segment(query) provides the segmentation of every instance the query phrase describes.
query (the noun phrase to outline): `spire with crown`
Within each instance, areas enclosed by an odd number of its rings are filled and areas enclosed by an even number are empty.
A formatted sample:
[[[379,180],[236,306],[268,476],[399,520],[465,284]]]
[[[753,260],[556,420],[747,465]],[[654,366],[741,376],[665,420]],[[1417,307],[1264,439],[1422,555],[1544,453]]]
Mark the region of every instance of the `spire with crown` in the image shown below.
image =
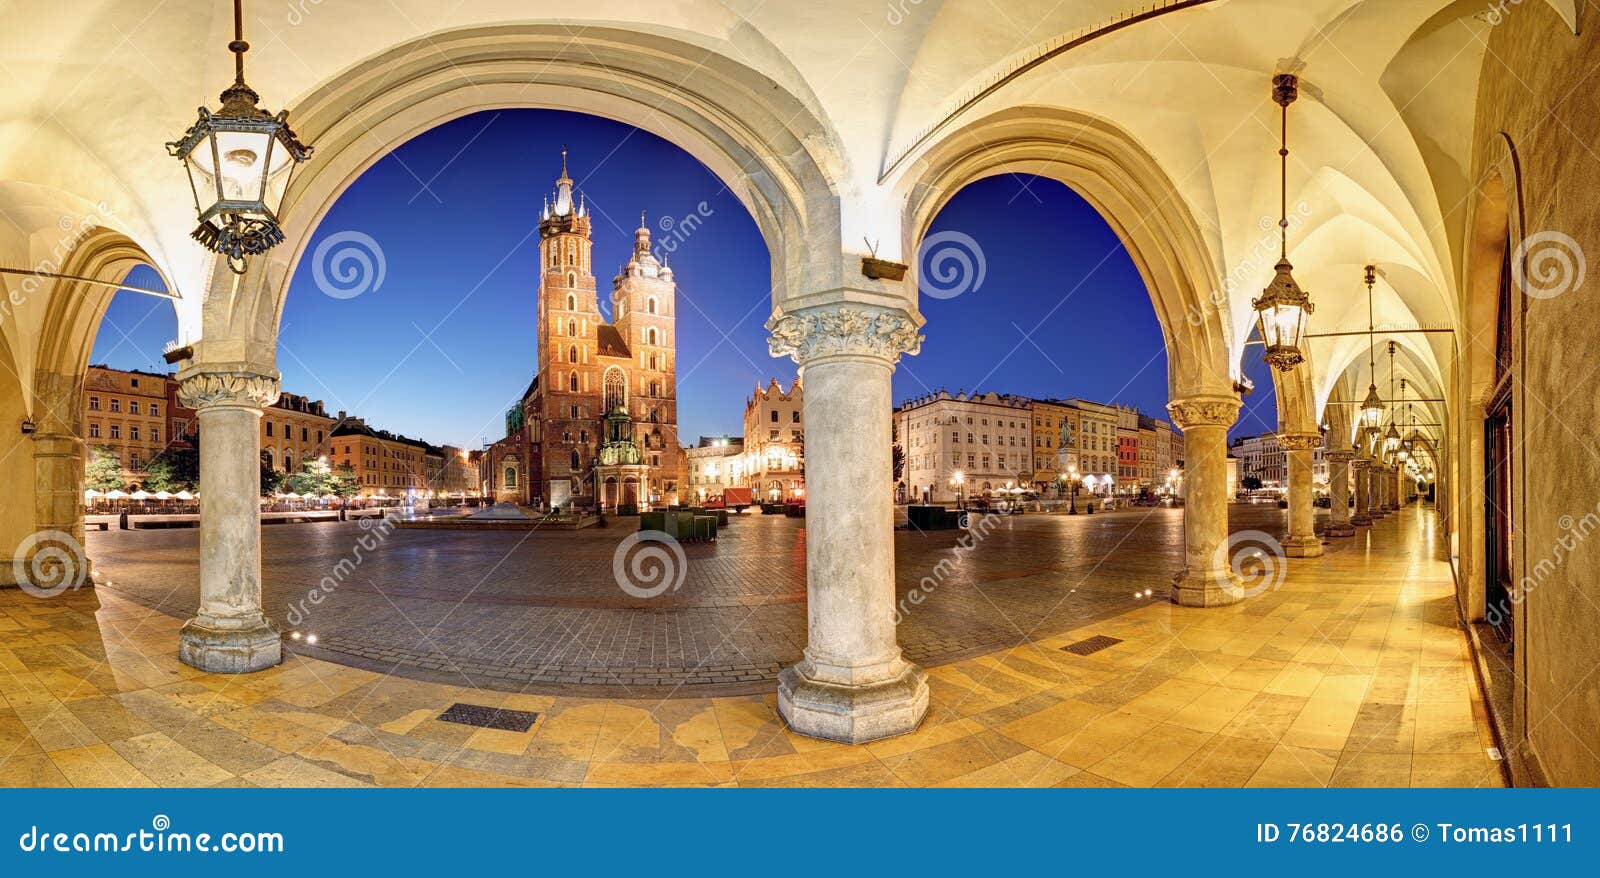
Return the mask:
[[[562,161],[562,168],[560,177],[556,181],[556,199],[553,212],[555,216],[569,216],[573,210],[573,203],[572,194],[573,180],[569,177],[567,169],[567,150],[564,146],[561,151]]]

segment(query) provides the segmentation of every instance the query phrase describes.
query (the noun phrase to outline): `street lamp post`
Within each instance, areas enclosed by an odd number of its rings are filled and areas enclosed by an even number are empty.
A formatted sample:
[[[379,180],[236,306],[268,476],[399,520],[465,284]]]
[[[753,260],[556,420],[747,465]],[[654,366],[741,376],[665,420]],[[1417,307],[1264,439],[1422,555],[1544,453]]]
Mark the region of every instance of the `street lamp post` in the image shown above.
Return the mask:
[[[1070,489],[1069,514],[1078,514],[1078,510],[1076,506],[1076,497],[1080,487],[1080,482],[1077,471],[1076,466],[1071,466],[1068,473],[1070,484]]]

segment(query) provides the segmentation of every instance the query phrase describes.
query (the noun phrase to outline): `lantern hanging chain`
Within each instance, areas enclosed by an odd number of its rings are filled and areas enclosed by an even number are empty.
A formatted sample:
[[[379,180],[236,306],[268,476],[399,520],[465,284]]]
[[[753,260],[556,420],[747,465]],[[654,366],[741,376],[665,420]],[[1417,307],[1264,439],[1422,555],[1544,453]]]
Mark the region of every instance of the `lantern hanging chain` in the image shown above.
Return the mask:
[[[244,40],[242,26],[242,0],[234,0],[234,38],[227,48],[235,54],[236,79],[235,86],[245,87],[244,66],[244,56],[250,45]]]
[[[1390,340],[1388,344],[1388,351],[1390,362],[1390,396],[1394,399],[1395,381],[1395,362],[1396,342]]]
[[[1289,100],[1284,100],[1279,103],[1281,108],[1280,161],[1280,254],[1282,259],[1287,260],[1287,160],[1289,153],[1287,145],[1287,119]]]

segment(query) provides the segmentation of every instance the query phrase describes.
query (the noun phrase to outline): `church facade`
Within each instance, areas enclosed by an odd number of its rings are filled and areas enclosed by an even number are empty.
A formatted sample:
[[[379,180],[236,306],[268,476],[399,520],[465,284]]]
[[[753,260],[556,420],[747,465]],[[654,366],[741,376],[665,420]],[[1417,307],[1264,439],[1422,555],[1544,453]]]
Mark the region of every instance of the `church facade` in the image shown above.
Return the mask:
[[[546,509],[649,508],[677,503],[679,485],[675,365],[675,285],[671,269],[652,255],[649,232],[642,215],[630,259],[611,282],[608,293],[612,320],[608,323],[600,310],[599,293],[592,265],[592,222],[581,194],[575,194],[563,150],[562,169],[553,198],[546,197],[540,220],[540,280],[537,305],[538,370],[517,404],[507,413],[505,437],[484,451],[480,473],[486,498]]]

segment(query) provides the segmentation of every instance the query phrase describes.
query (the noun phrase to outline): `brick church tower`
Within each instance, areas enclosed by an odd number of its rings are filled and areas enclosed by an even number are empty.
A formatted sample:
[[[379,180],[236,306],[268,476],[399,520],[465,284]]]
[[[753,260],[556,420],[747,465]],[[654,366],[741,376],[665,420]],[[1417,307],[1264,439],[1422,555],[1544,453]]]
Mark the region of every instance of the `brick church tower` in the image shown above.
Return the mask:
[[[615,324],[603,320],[592,265],[591,221],[582,195],[575,195],[564,151],[553,200],[547,196],[540,215],[540,282],[537,305],[538,371],[518,406],[507,415],[507,436],[485,453],[481,471],[487,494],[498,500],[543,507],[580,508],[669,505],[678,501],[675,357],[675,287],[671,271],[651,254],[649,228],[637,229],[632,256],[613,282],[610,295]]]

